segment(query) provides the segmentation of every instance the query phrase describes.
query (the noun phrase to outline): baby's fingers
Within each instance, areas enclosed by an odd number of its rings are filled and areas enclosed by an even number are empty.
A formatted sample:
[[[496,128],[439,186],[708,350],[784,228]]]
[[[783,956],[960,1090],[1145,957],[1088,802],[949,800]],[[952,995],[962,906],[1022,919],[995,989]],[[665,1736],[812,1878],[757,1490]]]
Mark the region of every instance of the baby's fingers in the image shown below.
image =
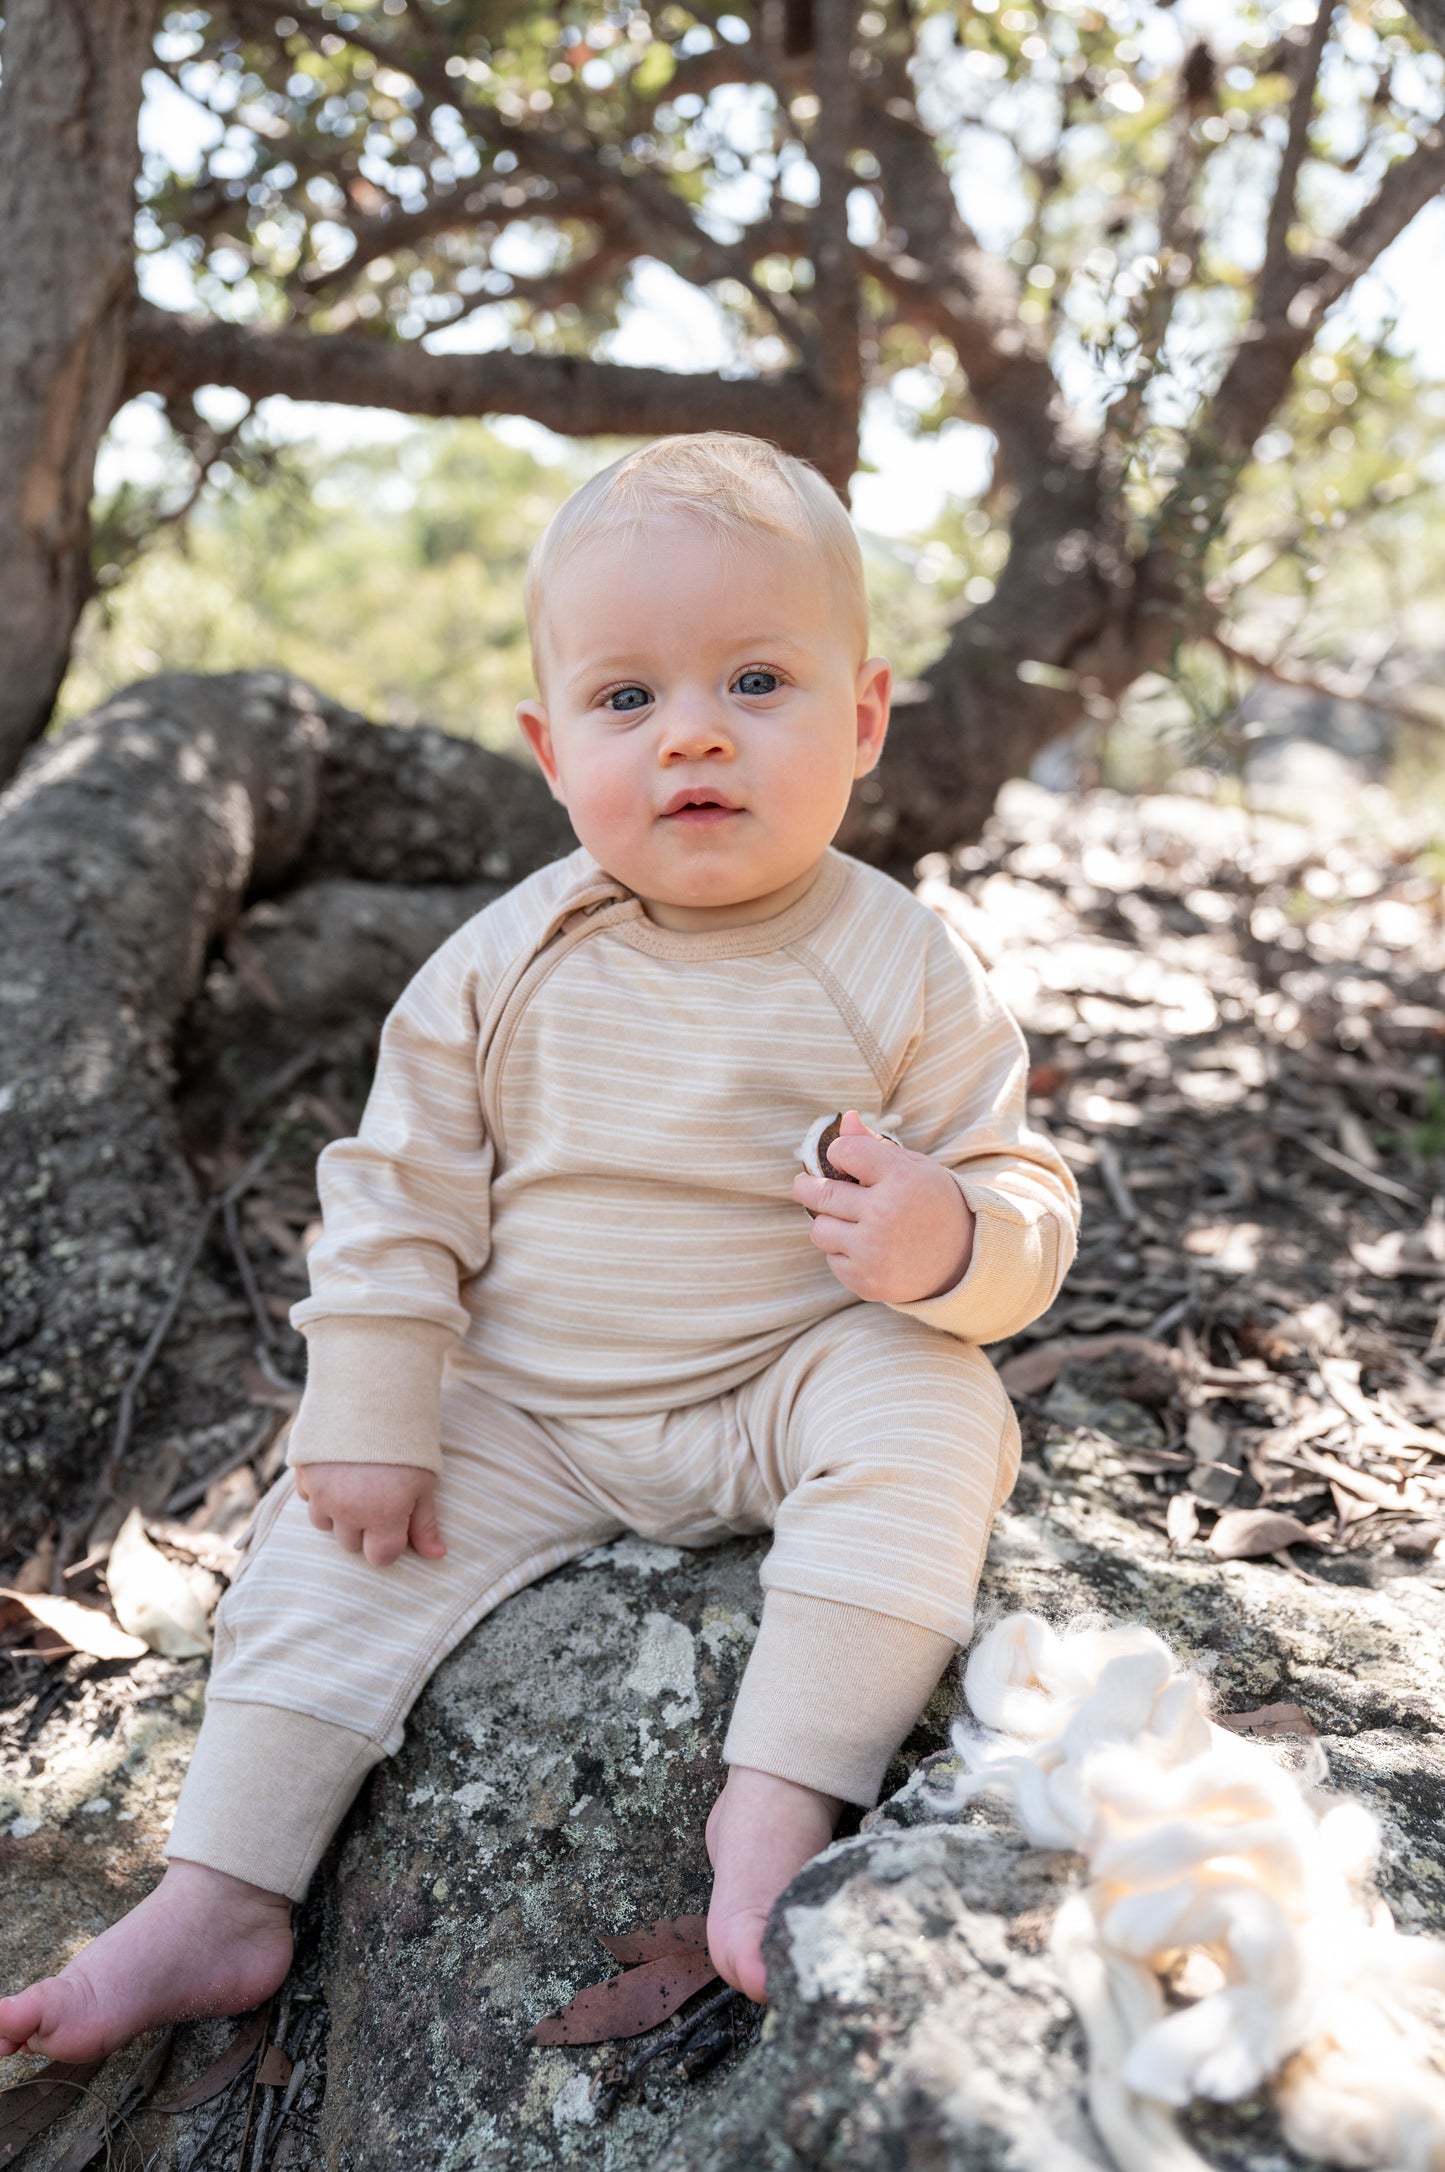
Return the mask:
[[[863,1194],[861,1186],[800,1172],[793,1181],[793,1198],[815,1216],[826,1215],[844,1221],[856,1221],[863,1211]]]
[[[443,1558],[447,1550],[441,1535],[432,1498],[428,1495],[418,1503],[410,1521],[409,1534],[411,1546],[420,1557],[435,1560]]]
[[[810,1231],[811,1242],[830,1257],[847,1253],[858,1240],[858,1230],[855,1224],[830,1215],[820,1214],[813,1221]]]
[[[406,1529],[393,1524],[377,1526],[368,1526],[362,1535],[361,1550],[370,1565],[380,1567],[389,1566],[399,1558],[407,1543]]]

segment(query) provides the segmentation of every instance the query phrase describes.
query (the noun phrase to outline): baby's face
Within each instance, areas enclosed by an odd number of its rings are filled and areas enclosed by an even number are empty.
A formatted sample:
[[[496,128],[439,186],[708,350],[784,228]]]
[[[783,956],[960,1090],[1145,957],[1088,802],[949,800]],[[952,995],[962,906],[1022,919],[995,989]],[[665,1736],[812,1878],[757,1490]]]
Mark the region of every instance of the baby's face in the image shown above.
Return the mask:
[[[566,557],[546,598],[537,661],[542,699],[521,704],[518,718],[581,841],[604,869],[637,893],[656,922],[679,928],[707,928],[766,918],[804,893],[844,815],[853,781],[875,765],[886,729],[891,674],[881,659],[858,666],[843,611],[817,558],[802,541],[763,535],[724,542],[695,518],[670,513],[631,537],[598,535]]]

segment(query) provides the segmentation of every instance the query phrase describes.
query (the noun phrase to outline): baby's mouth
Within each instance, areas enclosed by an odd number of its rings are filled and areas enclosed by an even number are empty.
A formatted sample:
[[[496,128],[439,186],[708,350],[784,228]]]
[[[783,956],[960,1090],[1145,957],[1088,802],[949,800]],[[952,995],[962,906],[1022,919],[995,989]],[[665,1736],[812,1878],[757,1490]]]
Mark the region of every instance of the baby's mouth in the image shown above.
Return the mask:
[[[682,791],[674,795],[663,811],[663,818],[687,826],[714,826],[738,815],[743,811],[722,795],[703,790],[695,792]]]

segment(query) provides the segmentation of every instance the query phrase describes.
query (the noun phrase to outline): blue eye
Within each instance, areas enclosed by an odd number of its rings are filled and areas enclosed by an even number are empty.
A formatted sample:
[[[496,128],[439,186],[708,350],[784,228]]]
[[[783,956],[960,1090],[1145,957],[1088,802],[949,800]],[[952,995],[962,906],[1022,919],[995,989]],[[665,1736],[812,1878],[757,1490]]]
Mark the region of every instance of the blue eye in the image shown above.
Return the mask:
[[[780,674],[764,669],[750,669],[741,674],[736,684],[736,690],[746,696],[764,696],[776,691],[781,683]]]
[[[627,713],[648,705],[651,699],[650,695],[642,686],[632,685],[615,690],[605,698],[604,705],[618,713]]]

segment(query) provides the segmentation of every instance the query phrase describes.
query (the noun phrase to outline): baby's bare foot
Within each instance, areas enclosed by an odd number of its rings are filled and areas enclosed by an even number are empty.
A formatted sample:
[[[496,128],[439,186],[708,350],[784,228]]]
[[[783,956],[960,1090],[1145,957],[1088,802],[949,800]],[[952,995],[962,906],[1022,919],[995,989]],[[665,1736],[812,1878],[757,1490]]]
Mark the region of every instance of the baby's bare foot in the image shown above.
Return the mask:
[[[829,1844],[841,1807],[840,1801],[798,1784],[750,1768],[733,1765],[726,1785],[709,1815],[706,1838],[715,1876],[708,1920],[708,1945],[713,1962],[724,1979],[757,2003],[767,2002],[766,1971],[761,1952],[763,1934],[774,1902],[805,1863]]]
[[[91,1943],[60,1973],[0,2002],[0,2057],[26,2049],[71,2062],[101,2057],[143,2031],[177,2019],[240,2013],[260,2003],[285,1979],[292,1957],[288,1899],[199,1864],[174,1860],[159,1885],[136,1908]]]

